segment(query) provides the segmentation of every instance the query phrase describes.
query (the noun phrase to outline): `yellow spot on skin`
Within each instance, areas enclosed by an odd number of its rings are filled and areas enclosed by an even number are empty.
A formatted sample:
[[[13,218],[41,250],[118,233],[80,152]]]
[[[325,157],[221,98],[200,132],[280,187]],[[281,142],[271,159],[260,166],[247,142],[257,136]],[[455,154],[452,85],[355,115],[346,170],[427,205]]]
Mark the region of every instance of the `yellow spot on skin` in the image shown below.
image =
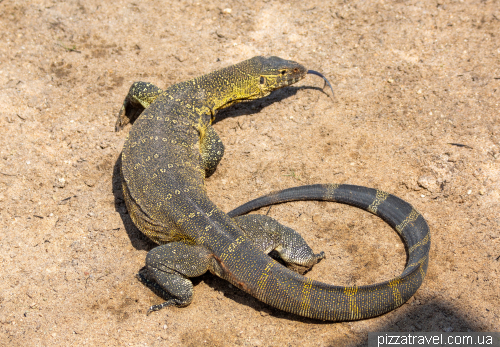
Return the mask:
[[[383,191],[381,191],[377,190],[375,199],[372,203],[367,209],[370,212],[374,214],[376,214],[379,205],[386,200],[389,195],[389,194]]]
[[[413,222],[418,218],[419,214],[415,209],[412,209],[412,210],[410,213],[402,223],[397,226],[396,225],[396,229],[400,234],[408,224]]]
[[[339,186],[339,184],[330,184],[329,183],[328,188],[326,195],[331,198],[333,199],[334,198],[335,190],[337,190]]]
[[[389,281],[389,286],[392,290],[395,304],[398,306],[399,306],[403,303],[401,294],[400,294],[399,290],[399,286],[401,282],[399,278],[395,278],[395,279]]]
[[[307,279],[307,280],[304,284],[302,291],[301,302],[301,311],[305,313],[309,310],[310,306],[310,298],[312,286],[312,279]]]
[[[224,262],[230,254],[234,252],[239,245],[244,241],[246,240],[246,237],[242,236],[240,236],[228,246],[226,252],[225,250],[221,256],[221,258]]]
[[[344,294],[349,297],[349,305],[350,317],[349,317],[351,320],[360,318],[360,311],[356,304],[355,300],[355,296],[358,290],[358,286],[354,286],[350,287],[345,287],[344,290]]]
[[[268,278],[269,277],[269,273],[277,262],[273,259],[270,259],[270,261],[266,266],[259,279],[257,282],[257,287],[259,292],[263,292],[265,290],[265,286]]]
[[[430,238],[430,234],[428,232],[427,235],[421,240],[415,244],[410,248],[408,252],[411,254],[416,248],[427,244],[429,242]]]

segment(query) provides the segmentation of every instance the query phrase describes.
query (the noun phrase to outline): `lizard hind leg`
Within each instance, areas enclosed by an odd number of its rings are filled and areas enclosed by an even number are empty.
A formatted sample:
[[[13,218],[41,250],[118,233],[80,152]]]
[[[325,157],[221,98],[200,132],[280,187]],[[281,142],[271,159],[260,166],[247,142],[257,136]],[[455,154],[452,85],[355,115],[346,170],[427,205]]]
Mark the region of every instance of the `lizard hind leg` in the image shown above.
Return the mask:
[[[175,306],[182,307],[191,304],[193,293],[193,284],[187,277],[196,277],[205,273],[209,267],[209,262],[212,255],[205,247],[201,246],[185,244],[181,242],[172,242],[157,247],[148,252],[146,259],[146,271],[140,272],[137,276],[140,281],[166,300],[164,303],[151,306],[148,311],[148,314],[169,306]]]
[[[115,127],[115,131],[119,131],[126,125],[130,123],[133,124],[134,122],[140,115],[157,97],[163,93],[163,90],[150,83],[144,82],[135,82],[131,86],[118,115]]]
[[[324,258],[324,251],[316,254],[313,251],[307,244],[300,234],[294,230],[281,224],[272,218],[264,215],[252,214],[232,218],[241,228],[247,237],[260,249],[267,254],[272,250],[276,250],[280,256],[286,263],[306,267],[311,267]]]

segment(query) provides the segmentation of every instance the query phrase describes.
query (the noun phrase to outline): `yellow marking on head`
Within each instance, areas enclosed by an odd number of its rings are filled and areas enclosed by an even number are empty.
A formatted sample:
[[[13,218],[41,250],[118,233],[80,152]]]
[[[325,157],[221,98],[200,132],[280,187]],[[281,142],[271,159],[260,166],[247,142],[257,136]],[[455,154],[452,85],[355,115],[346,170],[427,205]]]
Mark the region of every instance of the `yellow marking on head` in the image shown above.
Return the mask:
[[[408,216],[406,217],[404,221],[397,226],[396,225],[396,229],[400,234],[408,224],[413,222],[418,218],[419,214],[415,209],[412,209],[412,210]]]
[[[377,190],[375,199],[372,203],[367,209],[370,212],[374,214],[378,213],[377,212],[378,206],[386,200],[389,195],[388,193],[383,191]]]

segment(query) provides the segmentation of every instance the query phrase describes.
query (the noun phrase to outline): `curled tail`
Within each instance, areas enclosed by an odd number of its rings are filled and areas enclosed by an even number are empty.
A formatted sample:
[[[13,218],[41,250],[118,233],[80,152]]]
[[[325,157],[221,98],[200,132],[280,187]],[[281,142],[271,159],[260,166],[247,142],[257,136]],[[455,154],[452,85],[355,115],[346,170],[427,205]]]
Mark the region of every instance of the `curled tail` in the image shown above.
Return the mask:
[[[322,320],[341,321],[355,320],[373,317],[390,311],[400,306],[414,294],[424,280],[429,260],[430,232],[425,219],[410,204],[395,196],[379,190],[353,185],[328,185],[316,184],[282,190],[253,200],[229,212],[229,217],[235,217],[265,206],[284,202],[302,200],[319,200],[337,202],[352,205],[370,212],[380,217],[399,233],[404,241],[408,254],[407,264],[402,274],[388,281],[372,285],[347,287],[335,286],[312,280],[293,272],[270,259],[264,264],[260,262],[259,276],[243,289],[270,305],[291,313]]]

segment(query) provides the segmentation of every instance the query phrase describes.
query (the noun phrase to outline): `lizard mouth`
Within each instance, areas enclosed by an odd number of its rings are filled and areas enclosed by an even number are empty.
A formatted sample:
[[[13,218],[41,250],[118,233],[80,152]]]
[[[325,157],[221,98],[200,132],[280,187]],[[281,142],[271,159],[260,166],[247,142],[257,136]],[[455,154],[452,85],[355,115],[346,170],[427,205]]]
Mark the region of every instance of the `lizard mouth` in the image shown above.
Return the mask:
[[[282,87],[289,86],[293,84],[294,84],[300,80],[304,78],[304,76],[291,76],[284,81],[281,84]]]
[[[302,74],[297,74],[289,76],[284,80],[280,83],[280,87],[284,87],[292,85],[301,80],[305,77],[306,74],[304,73]]]

